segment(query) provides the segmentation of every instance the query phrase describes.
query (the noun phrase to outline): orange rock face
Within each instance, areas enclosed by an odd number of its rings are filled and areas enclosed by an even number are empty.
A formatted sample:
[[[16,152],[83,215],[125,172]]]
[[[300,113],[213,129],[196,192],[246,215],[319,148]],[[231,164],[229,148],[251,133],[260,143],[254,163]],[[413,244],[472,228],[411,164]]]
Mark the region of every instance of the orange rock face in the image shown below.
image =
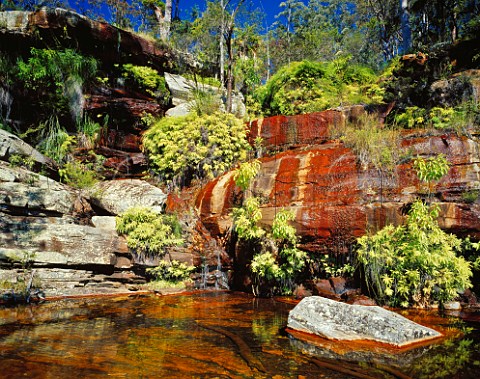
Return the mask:
[[[312,251],[324,251],[347,252],[349,243],[355,238],[365,234],[367,230],[376,230],[390,223],[397,224],[401,223],[410,203],[417,197],[426,197],[429,190],[426,184],[419,181],[408,157],[427,156],[443,153],[452,164],[449,174],[429,189],[443,211],[439,221],[444,228],[455,233],[480,237],[480,206],[476,201],[471,204],[464,202],[465,194],[476,188],[480,188],[479,168],[479,153],[474,140],[453,135],[422,136],[420,132],[404,134],[401,141],[402,155],[407,157],[391,172],[381,172],[372,168],[364,169],[360,166],[354,153],[340,142],[328,140],[328,129],[349,117],[337,111],[328,111],[309,115],[272,117],[252,124],[251,141],[260,135],[268,151],[281,150],[288,150],[261,159],[261,169],[251,188],[254,194],[262,199],[263,225],[270,226],[276,213],[283,208],[291,209],[296,215],[294,224],[300,237],[303,248]],[[230,172],[207,184],[200,193],[196,202],[198,212],[204,224],[214,236],[223,236],[233,226],[229,214],[233,205],[239,202],[240,190],[236,188]]]

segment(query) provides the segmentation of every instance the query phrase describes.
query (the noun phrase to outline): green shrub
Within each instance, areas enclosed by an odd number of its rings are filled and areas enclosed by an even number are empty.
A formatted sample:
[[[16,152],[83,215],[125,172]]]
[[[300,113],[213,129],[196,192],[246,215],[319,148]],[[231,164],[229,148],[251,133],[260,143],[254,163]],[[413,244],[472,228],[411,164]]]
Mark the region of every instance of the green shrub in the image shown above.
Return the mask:
[[[399,133],[396,129],[380,126],[378,118],[374,115],[365,115],[358,123],[349,123],[331,130],[330,135],[335,138],[339,138],[347,147],[352,149],[362,167],[365,169],[372,166],[378,169],[393,169],[398,161],[400,151],[399,140],[400,142]]]
[[[427,112],[424,108],[420,108],[416,106],[412,107],[407,107],[403,112],[396,114],[394,120],[396,124],[400,127],[405,129],[420,128],[427,126]]]
[[[328,63],[304,61],[300,62],[294,62],[287,66],[282,67],[265,85],[258,88],[256,96],[262,107],[263,112],[268,115],[282,114],[289,115],[319,111],[336,106],[360,103],[371,103],[380,101],[382,97],[382,91],[376,83],[378,79],[371,69],[349,63],[349,57],[342,57]]]
[[[451,165],[443,154],[438,154],[437,156],[425,159],[418,157],[414,160],[413,166],[419,179],[422,181],[427,182],[438,181],[449,172]]]
[[[122,215],[116,218],[116,229],[118,233],[126,235],[128,247],[137,253],[143,255],[158,255],[162,256],[165,252],[165,248],[169,246],[181,245],[183,242],[178,221],[174,215],[164,215],[158,214],[144,207],[134,207],[129,209]]]
[[[167,104],[170,98],[170,93],[167,87],[165,78],[158,73],[155,69],[147,66],[139,66],[131,64],[123,64],[123,75],[126,79],[128,81],[140,90],[162,101],[162,103]]]
[[[247,190],[250,185],[251,181],[256,177],[260,169],[261,165],[259,160],[255,160],[250,162],[244,162],[235,170],[234,177],[235,184],[240,187],[243,191]]]
[[[261,280],[266,280],[267,282],[271,282],[278,281],[282,275],[276,257],[270,252],[263,252],[255,255],[252,260],[250,265],[250,269],[253,275],[254,279],[254,284],[258,285]],[[258,295],[257,294],[258,290],[254,289],[254,294]]]
[[[93,79],[97,70],[97,61],[93,58],[84,56],[71,49],[59,50],[31,48],[30,55],[28,61],[18,60],[17,65],[18,69],[17,76],[23,83],[27,89],[36,90],[45,92],[53,89],[58,96],[64,94],[66,80],[73,77],[83,83],[87,80]]]
[[[439,155],[425,159],[418,157],[414,160],[413,164],[413,168],[414,168],[418,177],[421,181],[426,183],[426,192],[429,197],[433,196],[434,190],[434,182],[438,181],[445,175],[449,172],[451,164],[448,162],[443,154],[439,154]]]
[[[372,294],[379,303],[394,306],[406,307],[412,305],[428,306],[435,301],[442,303],[448,302],[457,296],[457,291],[471,286],[470,279],[472,274],[469,263],[462,257],[455,255],[460,252],[462,243],[460,239],[441,230],[436,220],[439,213],[439,208],[435,206],[429,206],[417,200],[412,206],[404,225],[396,227],[389,225],[372,236],[365,236],[358,239],[358,260],[362,267],[365,274],[365,278]]]
[[[247,240],[257,240],[264,236],[266,232],[264,229],[258,226],[258,222],[262,219],[262,215],[258,198],[254,197],[248,197],[245,201],[243,206],[232,210],[232,214],[234,222],[234,229],[240,239]]]
[[[10,156],[8,160],[11,166],[14,167],[22,167],[26,169],[31,171],[35,165],[35,161],[33,157],[29,156],[24,156],[16,154],[14,154]]]
[[[60,164],[64,162],[67,156],[75,145],[77,141],[75,136],[69,135],[65,129],[61,126],[57,115],[53,115],[44,122],[40,123],[38,130],[34,130],[33,133],[40,131],[38,135],[41,139],[37,146],[37,149]]]
[[[421,108],[416,106],[404,108],[405,110],[395,115],[394,121],[399,127],[407,129],[416,128],[430,128],[440,130],[452,130],[459,134],[465,134],[468,129],[474,126],[478,122],[477,118],[480,113],[477,106],[471,102],[465,102],[455,107],[434,107],[430,109]]]
[[[94,148],[96,143],[99,138],[100,132],[102,129],[102,125],[88,117],[86,115],[82,120],[78,122],[77,128],[79,136],[78,137],[78,145],[85,148],[90,149]]]
[[[35,122],[41,120],[38,125],[29,125],[29,129],[20,134],[21,138],[29,137],[30,143],[35,145],[47,155],[60,163],[65,158],[60,146],[67,140],[70,144],[73,140],[68,136],[67,129],[73,131],[71,127],[81,118],[82,108],[79,103],[82,99],[82,88],[86,83],[94,78],[97,70],[97,63],[95,59],[81,55],[70,49],[60,50],[32,48],[28,60],[18,59],[15,72],[18,85],[22,86],[31,101],[29,106],[35,114]]]
[[[74,161],[71,162],[67,162],[59,171],[61,181],[73,187],[80,189],[84,189],[92,187],[96,183],[103,178],[90,166]]]
[[[171,263],[162,260],[157,267],[153,268],[148,268],[146,271],[154,277],[156,281],[164,281],[170,283],[176,283],[188,280],[191,273],[195,271],[195,266],[189,266],[185,263],[174,260],[171,261]]]
[[[294,219],[294,215],[291,211],[282,210],[276,214],[272,226],[272,230],[269,234],[262,228],[258,224],[262,217],[259,200],[254,197],[248,197],[242,207],[233,209],[234,229],[240,240],[249,241],[255,245],[254,250],[260,251],[254,254],[250,267],[253,281],[252,288],[254,294],[259,296],[259,287],[265,284],[271,286],[272,294],[276,291],[281,294],[290,294],[298,274],[306,267],[307,254],[296,247],[297,243],[296,229],[288,223]],[[274,251],[265,251],[268,246]]]
[[[470,204],[476,202],[480,195],[480,190],[470,190],[462,193],[462,198],[465,203]]]
[[[192,89],[191,93],[193,94],[193,102],[189,110],[193,113],[199,116],[206,115],[211,115],[219,111],[221,105],[221,101],[217,94],[209,89],[201,88],[197,87],[197,88]]]
[[[180,117],[163,118],[146,131],[143,140],[143,145],[153,170],[162,177],[168,180],[174,180],[188,184],[193,178],[212,178],[227,170],[238,161],[244,160],[250,147],[246,139],[245,127],[242,121],[229,114],[215,113],[217,114],[203,116],[191,115]]]

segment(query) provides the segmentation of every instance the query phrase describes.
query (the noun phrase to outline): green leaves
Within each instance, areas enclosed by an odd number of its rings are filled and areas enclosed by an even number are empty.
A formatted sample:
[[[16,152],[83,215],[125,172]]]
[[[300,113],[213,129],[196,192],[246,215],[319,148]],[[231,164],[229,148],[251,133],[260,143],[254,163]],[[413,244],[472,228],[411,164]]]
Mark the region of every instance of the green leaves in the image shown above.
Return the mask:
[[[167,180],[176,180],[188,184],[193,178],[212,178],[229,169],[235,162],[245,159],[247,151],[250,147],[246,139],[246,131],[243,122],[230,114],[215,113],[215,114],[201,116],[193,115],[182,117],[163,118],[146,131],[143,140],[143,145],[154,171]]]
[[[232,212],[235,230],[240,239],[248,240],[254,240],[259,239],[265,235],[265,230],[258,226],[258,222],[262,219],[262,215],[258,198],[254,197],[250,197],[245,200],[244,206],[238,208],[234,208]]]
[[[457,291],[471,286],[470,279],[472,274],[469,263],[462,257],[458,257],[456,253],[461,251],[462,241],[456,237],[441,230],[436,220],[439,213],[439,207],[429,206],[418,200],[412,204],[405,225],[396,227],[389,225],[372,236],[365,236],[358,239],[358,261],[362,265],[365,275],[365,279],[377,301],[394,306],[406,307],[413,304],[423,306],[427,306],[434,301],[443,303],[451,300],[456,296]]]
[[[183,243],[178,226],[178,221],[174,215],[160,215],[144,207],[134,207],[129,209],[122,215],[116,218],[116,229],[118,233],[126,235],[128,247],[140,254],[144,254],[163,255],[164,251],[167,246],[181,245]]]
[[[53,87],[57,90],[62,91],[67,78],[74,77],[82,81],[92,79],[97,69],[97,62],[93,58],[83,56],[70,49],[61,50],[43,49],[31,48],[31,55],[28,61],[19,60],[17,63],[18,71],[17,76],[24,84],[26,88],[34,90],[42,90]]]
[[[258,173],[260,169],[261,165],[259,160],[255,160],[250,162],[245,162],[240,164],[239,168],[235,170],[234,176],[235,184],[241,188],[244,192],[250,185],[251,181],[255,178]]]
[[[425,182],[430,182],[439,180],[449,172],[451,164],[448,162],[443,154],[440,154],[435,157],[424,159],[420,157],[416,158],[413,165],[419,179]]]
[[[243,240],[254,242],[261,251],[254,255],[250,268],[253,275],[254,281],[257,285],[263,280],[269,283],[274,289],[278,284],[280,293],[290,293],[296,276],[305,268],[307,257],[307,253],[296,248],[297,241],[296,230],[289,222],[294,220],[295,216],[293,212],[283,209],[275,215],[272,226],[272,233],[268,233],[262,228],[257,225],[262,218],[259,199],[254,197],[250,197],[245,200],[243,207],[234,208],[232,213],[234,221],[235,230],[239,238]],[[254,294],[258,295],[255,283],[254,285]],[[268,245],[273,251],[266,251]]]
[[[349,63],[349,56],[342,56],[329,63],[304,61],[292,63],[283,67],[263,86],[257,90],[256,96],[262,106],[264,113],[268,115],[274,115],[278,114],[289,115],[321,111],[331,107],[348,104],[369,103],[381,100],[380,87],[376,84],[377,78],[371,69],[361,66]]]
[[[157,98],[167,105],[170,98],[170,93],[167,88],[165,78],[158,73],[155,69],[147,66],[139,66],[131,64],[123,64],[123,77],[124,77],[139,89],[149,95]]]
[[[173,260],[169,263],[162,260],[157,267],[153,268],[147,268],[147,272],[155,277],[155,280],[161,281],[165,281],[171,283],[177,283],[189,279],[190,274],[195,270],[195,266],[189,266],[185,263]]]

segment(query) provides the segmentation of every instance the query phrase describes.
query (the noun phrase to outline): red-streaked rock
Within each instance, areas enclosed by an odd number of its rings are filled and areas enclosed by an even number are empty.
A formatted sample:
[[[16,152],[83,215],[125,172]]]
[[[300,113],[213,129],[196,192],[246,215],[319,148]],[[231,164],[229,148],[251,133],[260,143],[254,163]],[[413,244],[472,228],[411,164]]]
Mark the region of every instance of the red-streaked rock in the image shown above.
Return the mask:
[[[281,149],[292,149],[261,159],[261,170],[251,186],[252,192],[262,200],[262,225],[269,227],[277,212],[284,208],[290,209],[295,215],[294,225],[301,239],[301,247],[311,251],[325,251],[334,249],[339,252],[348,250],[348,241],[365,234],[367,230],[377,230],[390,223],[400,225],[408,209],[408,205],[419,197],[426,197],[429,190],[427,185],[419,181],[412,167],[412,159],[405,159],[390,173],[382,173],[373,168],[364,169],[358,164],[355,154],[340,142],[323,140],[321,135],[327,136],[328,122],[335,124],[335,111],[327,111],[318,114],[286,117],[278,116],[264,120],[250,136],[262,135],[266,146],[276,140],[281,142]],[[480,189],[480,155],[475,140],[450,134],[431,136],[421,131],[409,131],[402,134],[401,145],[403,155],[413,157],[419,156],[428,157],[441,153],[453,164],[448,174],[430,188],[434,201],[438,202],[442,211],[439,224],[448,231],[462,235],[471,235],[476,238],[480,238],[480,203],[466,204],[463,197],[466,192]],[[230,215],[233,205],[239,203],[240,190],[234,184],[231,172],[207,184],[199,194],[196,201],[197,210],[205,226],[215,236],[223,236],[233,226]],[[318,130],[324,130],[313,139],[317,144],[307,145],[308,137],[296,138],[303,134],[292,131],[297,126],[300,130],[305,124],[314,131],[315,119],[319,123]],[[288,124],[290,128],[287,136],[283,127]],[[304,147],[294,149],[303,143]]]

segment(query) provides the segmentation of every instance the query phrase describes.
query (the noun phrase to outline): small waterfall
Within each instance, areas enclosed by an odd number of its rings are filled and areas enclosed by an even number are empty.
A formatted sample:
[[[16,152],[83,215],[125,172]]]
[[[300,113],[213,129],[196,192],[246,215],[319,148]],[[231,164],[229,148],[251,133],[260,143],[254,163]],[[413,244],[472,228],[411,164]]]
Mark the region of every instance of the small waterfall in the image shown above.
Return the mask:
[[[207,257],[202,257],[201,271],[200,276],[196,284],[197,288],[204,289],[229,289],[228,280],[226,273],[222,271],[222,268],[220,252],[219,250],[217,253],[217,266],[209,265],[207,261]]]
[[[206,257],[202,257],[202,263],[201,282],[200,287],[201,289],[205,289],[207,285],[207,281],[208,271],[209,273],[208,265],[206,261]]]
[[[0,121],[9,119],[13,102],[13,97],[7,88],[0,86]]]
[[[82,84],[80,80],[76,78],[70,77],[65,83],[64,95],[66,96],[69,102],[69,106],[73,121],[82,120],[85,101],[82,88]]]
[[[222,270],[222,268],[220,250],[217,250],[217,265],[215,273],[215,288],[218,289],[229,289],[228,282],[226,275]]]

